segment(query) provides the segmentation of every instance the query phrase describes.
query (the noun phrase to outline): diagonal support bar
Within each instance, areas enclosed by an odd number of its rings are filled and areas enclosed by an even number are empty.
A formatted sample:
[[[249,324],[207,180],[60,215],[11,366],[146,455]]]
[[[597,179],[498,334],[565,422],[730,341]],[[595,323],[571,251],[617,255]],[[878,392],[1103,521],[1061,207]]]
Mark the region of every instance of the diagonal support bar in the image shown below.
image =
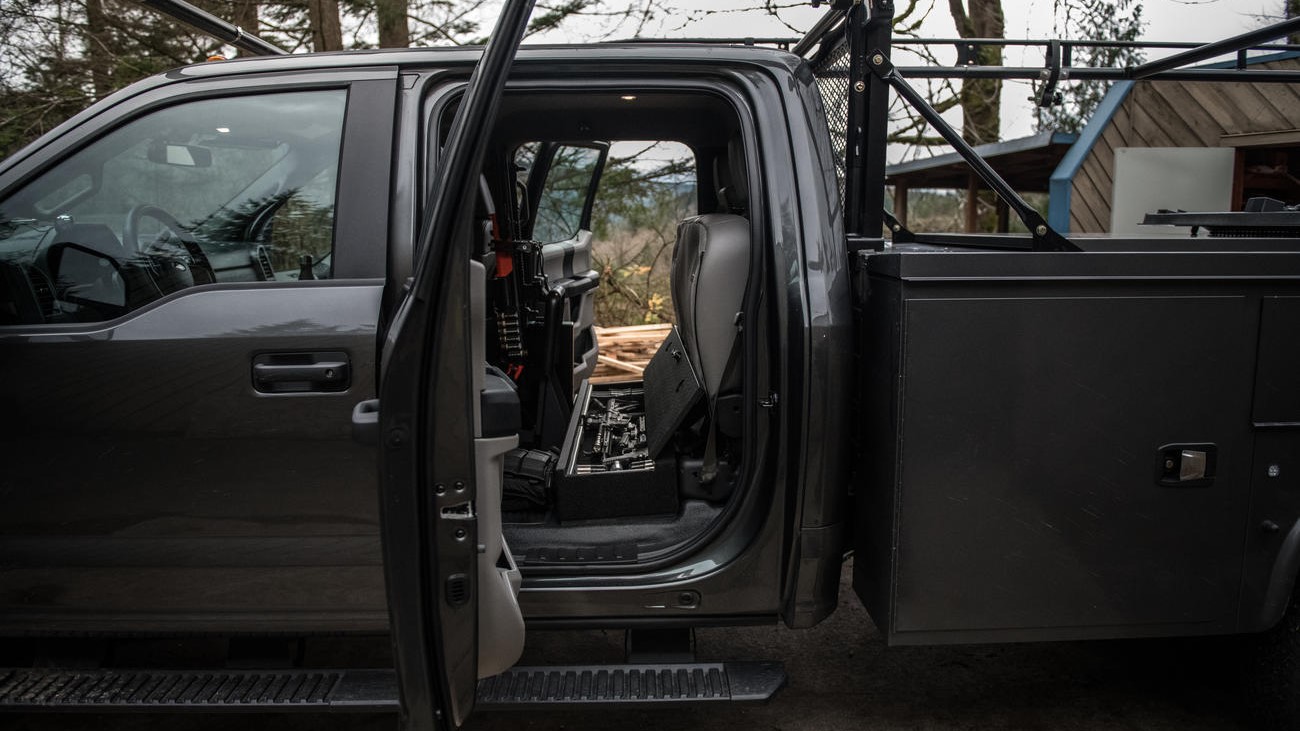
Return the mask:
[[[1079,247],[1051,228],[1037,211],[1030,206],[961,136],[901,75],[883,51],[875,49],[868,58],[868,66],[876,77],[888,83],[896,93],[911,105],[956,151],[970,166],[973,170],[1017,215],[1021,221],[1032,234],[1036,251],[1080,251]]]
[[[1278,38],[1300,30],[1300,17],[1298,17],[1225,39],[1207,44],[1161,59],[1141,64],[1126,70],[1129,79],[1141,79],[1203,60],[1249,48],[1258,44]]]
[[[289,54],[285,50],[245,31],[241,28],[189,3],[184,0],[137,0],[141,5],[148,7],[211,36],[222,42],[256,55],[272,56]]]

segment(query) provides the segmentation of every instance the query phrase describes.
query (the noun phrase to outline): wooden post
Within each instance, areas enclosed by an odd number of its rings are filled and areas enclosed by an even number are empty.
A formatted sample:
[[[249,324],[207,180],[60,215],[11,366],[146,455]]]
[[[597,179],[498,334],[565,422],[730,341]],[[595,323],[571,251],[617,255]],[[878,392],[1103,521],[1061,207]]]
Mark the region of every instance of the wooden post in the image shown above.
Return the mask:
[[[1009,206],[1003,199],[999,197],[996,204],[997,224],[997,233],[1007,233],[1009,230]]]
[[[968,185],[966,193],[965,212],[965,233],[976,233],[978,221],[978,184],[977,179],[973,174],[968,177]]]
[[[908,210],[908,188],[906,183],[898,180],[894,185],[894,215],[898,222],[905,227],[907,226]]]

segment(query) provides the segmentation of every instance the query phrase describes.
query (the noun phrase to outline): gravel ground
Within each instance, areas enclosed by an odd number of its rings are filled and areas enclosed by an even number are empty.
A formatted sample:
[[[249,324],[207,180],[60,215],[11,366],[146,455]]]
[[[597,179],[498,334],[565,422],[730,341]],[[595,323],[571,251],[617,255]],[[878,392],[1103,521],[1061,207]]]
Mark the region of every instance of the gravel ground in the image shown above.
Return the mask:
[[[685,710],[555,712],[479,714],[464,728],[468,731],[515,729],[702,731],[921,729],[1086,729],[1095,730],[1174,729],[1247,729],[1239,708],[1232,644],[1221,640],[1093,642],[925,648],[885,648],[851,589],[846,566],[838,612],[813,630],[795,631],[777,627],[709,629],[697,632],[697,649],[701,659],[784,659],[789,677],[788,685],[767,705],[704,708]],[[201,716],[79,715],[0,718],[0,726],[21,731],[68,729],[106,731],[239,729],[243,731],[386,730],[396,728],[393,716]],[[620,659],[622,636],[619,632],[555,633],[532,634],[523,662],[536,664]]]

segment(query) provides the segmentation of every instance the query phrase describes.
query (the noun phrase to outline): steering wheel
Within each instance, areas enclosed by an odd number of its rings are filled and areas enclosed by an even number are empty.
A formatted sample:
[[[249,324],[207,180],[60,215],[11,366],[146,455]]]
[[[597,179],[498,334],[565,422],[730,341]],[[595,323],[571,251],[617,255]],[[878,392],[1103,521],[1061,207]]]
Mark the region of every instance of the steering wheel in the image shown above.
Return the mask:
[[[196,238],[184,229],[174,217],[160,207],[148,204],[141,204],[132,207],[127,213],[123,227],[123,244],[128,252],[146,253],[140,243],[139,228],[141,220],[147,217],[160,222],[185,250],[183,258],[187,259],[195,276],[194,285],[212,283],[216,281],[215,272]]]

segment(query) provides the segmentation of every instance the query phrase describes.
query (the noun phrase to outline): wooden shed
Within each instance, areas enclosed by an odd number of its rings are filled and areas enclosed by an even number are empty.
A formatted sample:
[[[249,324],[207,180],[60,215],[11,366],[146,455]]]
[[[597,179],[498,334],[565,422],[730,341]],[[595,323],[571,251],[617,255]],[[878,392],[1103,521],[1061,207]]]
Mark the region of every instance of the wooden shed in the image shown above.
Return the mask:
[[[974,150],[1018,192],[1049,192],[1050,175],[1078,139],[1076,134],[1046,131],[1028,137],[977,146]],[[982,182],[958,153],[954,152],[927,158],[894,164],[886,167],[886,184],[893,187],[894,214],[901,223],[908,225],[909,190],[965,190],[965,232],[977,232],[976,197],[983,188]],[[1007,232],[1009,225],[1009,212],[1006,202],[998,199],[996,232]]]
[[[1109,232],[1114,198],[1116,149],[1125,148],[1229,148],[1234,150],[1230,201],[1232,210],[1240,210],[1246,199],[1264,194],[1291,203],[1300,202],[1300,86],[1275,83],[1145,81],[1113,84],[1081,135],[1051,175],[1049,222],[1056,230],[1080,233]],[[1266,69],[1300,69],[1300,53],[1288,52],[1253,58],[1249,64]]]

